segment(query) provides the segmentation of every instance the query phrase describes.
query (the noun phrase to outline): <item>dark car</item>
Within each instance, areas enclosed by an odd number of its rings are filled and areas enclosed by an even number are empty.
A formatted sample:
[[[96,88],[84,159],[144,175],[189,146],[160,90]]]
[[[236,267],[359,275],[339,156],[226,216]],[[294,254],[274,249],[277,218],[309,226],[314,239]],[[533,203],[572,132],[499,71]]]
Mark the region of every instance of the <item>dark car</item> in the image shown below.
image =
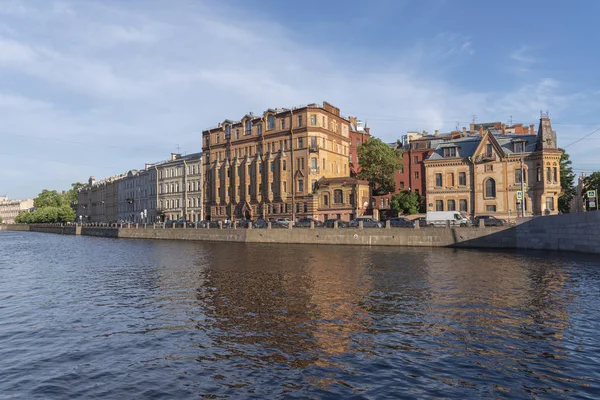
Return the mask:
[[[353,220],[349,222],[349,227],[359,227],[359,223],[362,221],[364,229],[365,228],[381,228],[383,224],[379,221],[373,218],[364,217],[360,217]]]
[[[414,220],[415,224],[419,223],[419,227],[426,227],[427,225],[427,221],[425,217],[421,217]]]
[[[268,226],[268,222],[265,219],[261,218],[257,218],[252,224],[253,228],[265,228]]]
[[[503,226],[507,223],[503,220],[490,215],[482,215],[480,216],[476,216],[474,219],[474,226],[479,226],[481,220],[485,221],[484,222],[484,226]]]
[[[180,219],[176,221],[171,221],[176,224],[175,225],[175,226],[180,228],[185,226],[187,228],[191,228],[195,227],[195,224],[193,222],[185,220],[186,219]]]
[[[347,228],[348,226],[348,222],[337,219],[328,219],[324,222],[324,226],[328,228],[333,228],[334,226],[335,221],[339,222],[338,223],[338,228]]]
[[[415,228],[415,222],[408,219],[404,217],[397,217],[395,218],[391,218],[389,219],[391,228],[392,227],[411,228]]]
[[[314,226],[317,227],[322,227],[323,223],[317,220],[310,218],[301,218],[296,221],[296,222],[294,226],[296,227],[303,228],[309,227],[311,226],[311,222],[314,222]]]

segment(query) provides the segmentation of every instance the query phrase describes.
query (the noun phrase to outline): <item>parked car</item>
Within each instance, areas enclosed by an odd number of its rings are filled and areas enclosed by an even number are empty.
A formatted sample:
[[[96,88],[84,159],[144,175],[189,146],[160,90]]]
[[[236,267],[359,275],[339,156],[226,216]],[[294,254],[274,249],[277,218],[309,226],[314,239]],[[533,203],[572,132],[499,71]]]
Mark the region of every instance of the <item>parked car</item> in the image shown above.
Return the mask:
[[[274,226],[288,228],[289,228],[290,223],[293,226],[296,224],[288,218],[280,218],[276,219],[273,225]]]
[[[185,226],[187,228],[194,228],[195,226],[196,225],[192,222],[184,219],[180,219],[175,221],[174,222],[176,227],[180,228]]]
[[[261,218],[259,218],[254,221],[253,222],[253,228],[266,228],[268,224],[268,223],[265,219]]]
[[[483,215],[479,216],[474,217],[474,225],[478,227],[480,223],[480,219],[484,221],[484,226],[503,226],[507,224],[504,220],[496,218],[495,216],[487,215]]]
[[[359,227],[359,222],[362,221],[364,229],[365,228],[381,228],[383,224],[379,221],[373,218],[364,217],[360,217],[353,220],[349,222],[348,226],[351,227]]]
[[[334,226],[335,221],[339,222],[338,223],[338,228],[347,228],[348,226],[348,222],[337,219],[328,219],[324,222],[324,226],[328,228],[333,228]]]
[[[460,213],[456,211],[429,211],[426,215],[426,222],[427,226],[439,226],[443,227],[447,226],[448,221],[450,222],[450,226],[471,226],[471,221]]]
[[[389,219],[391,228],[392,227],[413,228],[415,227],[415,222],[408,219],[404,217],[397,217],[395,218],[391,218]]]
[[[423,227],[427,226],[426,222],[426,218],[425,217],[421,217],[414,220],[415,224],[418,223],[419,223],[419,227]]]
[[[294,226],[299,227],[309,227],[311,226],[311,222],[314,222],[314,226],[317,227],[322,227],[323,223],[320,221],[310,218],[301,218],[296,221],[296,222]]]

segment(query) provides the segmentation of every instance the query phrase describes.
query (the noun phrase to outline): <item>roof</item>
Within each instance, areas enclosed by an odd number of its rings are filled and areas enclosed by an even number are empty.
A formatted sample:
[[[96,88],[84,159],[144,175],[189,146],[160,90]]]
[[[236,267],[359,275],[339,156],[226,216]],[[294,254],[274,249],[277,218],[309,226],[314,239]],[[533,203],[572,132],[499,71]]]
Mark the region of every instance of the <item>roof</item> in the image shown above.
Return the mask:
[[[443,148],[458,147],[457,157],[462,158],[473,156],[483,137],[477,136],[468,136],[452,140],[440,141],[435,147],[435,151],[430,155],[429,160],[438,160],[445,159],[443,152]],[[530,153],[536,150],[537,135],[511,134],[506,134],[502,135],[498,130],[493,129],[489,131],[493,136],[506,156],[510,155],[514,153],[514,142],[525,142],[525,146],[524,153]]]

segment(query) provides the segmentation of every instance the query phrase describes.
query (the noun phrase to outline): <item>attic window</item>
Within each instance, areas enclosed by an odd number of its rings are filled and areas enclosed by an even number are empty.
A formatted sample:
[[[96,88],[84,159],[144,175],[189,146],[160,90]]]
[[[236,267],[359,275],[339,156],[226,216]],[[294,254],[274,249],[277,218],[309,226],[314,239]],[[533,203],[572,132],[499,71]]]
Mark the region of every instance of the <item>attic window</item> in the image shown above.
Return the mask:
[[[514,152],[517,153],[523,153],[525,150],[525,143],[522,141],[516,141],[518,142],[514,142]]]
[[[444,157],[456,157],[457,155],[456,147],[447,147],[449,148],[444,148]]]

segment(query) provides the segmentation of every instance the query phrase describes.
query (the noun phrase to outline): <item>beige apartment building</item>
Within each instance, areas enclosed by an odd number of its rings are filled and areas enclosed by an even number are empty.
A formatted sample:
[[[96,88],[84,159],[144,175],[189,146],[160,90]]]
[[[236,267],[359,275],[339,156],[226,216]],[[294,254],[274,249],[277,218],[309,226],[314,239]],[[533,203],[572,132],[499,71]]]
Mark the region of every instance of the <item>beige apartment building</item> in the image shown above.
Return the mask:
[[[552,129],[548,115],[542,115],[537,134],[531,134],[533,130],[524,129],[520,132],[507,132],[503,127],[499,130],[494,128],[480,129],[477,133],[439,143],[428,159],[423,162],[426,170],[427,211],[459,211],[469,216],[486,215],[494,215],[501,218],[514,218],[522,215],[526,216],[556,214],[558,210],[558,198],[562,192],[560,181],[560,159],[562,152],[557,147],[556,134]]]
[[[32,199],[26,199],[22,200],[16,199],[10,199],[6,196],[0,196],[0,217],[4,224],[11,224],[15,223],[15,219],[19,213],[31,209],[34,205]]]
[[[238,121],[225,120],[216,127],[202,131],[205,179],[205,204],[206,218],[214,220],[235,219],[275,218],[324,217],[318,210],[326,197],[319,196],[319,180],[331,178],[348,178],[345,184],[349,184],[350,131],[354,127],[349,118],[343,117],[337,107],[325,102],[321,105],[311,104],[291,109],[269,109],[261,115],[248,114]],[[332,214],[348,219],[361,213],[361,195],[346,193],[343,198],[345,206]],[[333,184],[343,184],[343,182],[323,182],[323,187],[329,188]],[[349,191],[344,185],[344,192]]]
[[[169,160],[153,165],[153,168],[156,168],[158,177],[157,182],[157,221],[177,220],[182,218],[193,223],[204,219],[202,192],[203,187],[202,178],[202,153],[197,153],[181,156],[183,155],[173,153]]]

